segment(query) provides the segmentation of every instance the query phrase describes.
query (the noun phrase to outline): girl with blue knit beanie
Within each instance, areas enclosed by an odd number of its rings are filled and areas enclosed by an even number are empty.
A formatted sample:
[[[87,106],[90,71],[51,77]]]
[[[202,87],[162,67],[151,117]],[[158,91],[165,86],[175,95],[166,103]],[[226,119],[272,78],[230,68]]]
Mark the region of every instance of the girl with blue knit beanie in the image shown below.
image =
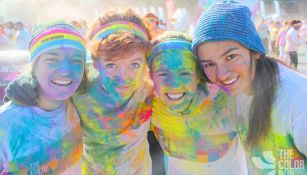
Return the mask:
[[[150,70],[150,74],[154,84],[155,95],[153,100],[152,127],[155,134],[165,154],[165,161],[166,173],[169,175],[188,175],[211,174],[219,174],[242,175],[247,174],[247,168],[244,150],[241,144],[236,125],[233,119],[236,118],[235,98],[229,97],[221,91],[215,94],[207,90],[206,80],[202,78],[202,71],[199,62],[195,56],[191,49],[191,39],[187,36],[181,33],[175,32],[166,32],[153,41],[153,49],[148,59]]]
[[[82,145],[80,121],[78,113],[73,104],[71,98],[72,94],[77,91],[83,92],[86,88],[85,60],[86,56],[85,39],[75,27],[65,22],[56,22],[52,23],[42,24],[35,28],[29,45],[31,69],[30,77],[31,83],[35,86],[35,90],[37,97],[36,105],[28,106],[20,105],[9,101],[0,108],[0,174],[18,174],[22,175],[31,174],[81,174],[81,165]]]
[[[242,122],[240,126],[240,135],[245,144],[250,174],[307,174],[307,111],[306,107],[307,101],[307,77],[293,70],[269,57],[265,56],[265,49],[251,19],[248,7],[233,3],[220,3],[214,5],[201,15],[195,31],[192,46],[193,51],[196,53],[203,67],[205,75],[210,82],[215,84],[232,96],[236,96],[238,113]]]

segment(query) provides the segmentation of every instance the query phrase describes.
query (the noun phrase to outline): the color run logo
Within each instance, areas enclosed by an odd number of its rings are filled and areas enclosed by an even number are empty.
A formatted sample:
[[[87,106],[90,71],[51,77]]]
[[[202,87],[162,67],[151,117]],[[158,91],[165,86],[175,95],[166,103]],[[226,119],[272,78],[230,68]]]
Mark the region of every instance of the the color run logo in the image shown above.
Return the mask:
[[[30,175],[42,175],[48,173],[49,169],[49,167],[45,165],[41,166],[40,165],[38,161],[37,161],[33,163],[31,163]]]
[[[298,159],[294,159],[294,153],[292,149],[287,149],[283,150],[279,150],[279,159],[277,163],[278,163],[277,165],[279,170],[278,175],[294,175],[295,173],[295,171],[299,171],[304,170],[304,160]]]
[[[253,163],[255,166],[263,171],[268,172],[268,175],[296,175],[297,173],[304,172],[304,162],[305,164],[304,160],[300,159],[295,159],[294,156],[294,151],[291,149],[281,149],[278,154],[277,161],[274,157],[272,151],[265,151],[262,153],[262,157],[253,157],[252,159]]]

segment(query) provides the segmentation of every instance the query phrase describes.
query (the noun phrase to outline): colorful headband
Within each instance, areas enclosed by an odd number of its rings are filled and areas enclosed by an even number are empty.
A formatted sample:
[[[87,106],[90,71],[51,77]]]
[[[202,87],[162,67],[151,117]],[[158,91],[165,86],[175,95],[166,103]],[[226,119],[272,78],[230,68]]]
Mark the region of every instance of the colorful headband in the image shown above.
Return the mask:
[[[46,25],[41,27],[33,33],[32,39],[29,46],[30,56],[30,62],[33,63],[39,55],[49,50],[54,49],[66,47],[73,48],[79,50],[83,53],[84,57],[84,63],[86,59],[86,46],[84,37],[81,34],[76,28],[68,24],[64,23],[60,23],[58,24],[50,25]]]
[[[130,31],[135,35],[141,38],[141,39],[148,40],[147,31],[140,26],[134,23],[126,21],[115,21],[101,26],[95,30],[94,30],[90,36],[90,40],[101,40],[107,38],[110,34],[115,33],[119,31]]]
[[[182,50],[191,51],[189,52],[193,53],[191,47],[191,43],[183,40],[174,39],[170,39],[172,40],[164,41],[155,46],[148,59],[148,63],[149,65],[151,64],[153,59],[157,54],[163,52],[161,51],[172,50]]]

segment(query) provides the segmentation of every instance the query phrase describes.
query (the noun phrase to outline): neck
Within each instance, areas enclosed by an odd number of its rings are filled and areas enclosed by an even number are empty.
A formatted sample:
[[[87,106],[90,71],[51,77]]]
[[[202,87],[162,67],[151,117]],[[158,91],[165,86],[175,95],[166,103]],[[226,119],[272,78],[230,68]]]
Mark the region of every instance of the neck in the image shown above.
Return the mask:
[[[42,109],[47,111],[51,111],[56,109],[60,107],[64,102],[65,101],[60,100],[56,100],[47,95],[44,91],[39,88],[38,99],[38,106]]]

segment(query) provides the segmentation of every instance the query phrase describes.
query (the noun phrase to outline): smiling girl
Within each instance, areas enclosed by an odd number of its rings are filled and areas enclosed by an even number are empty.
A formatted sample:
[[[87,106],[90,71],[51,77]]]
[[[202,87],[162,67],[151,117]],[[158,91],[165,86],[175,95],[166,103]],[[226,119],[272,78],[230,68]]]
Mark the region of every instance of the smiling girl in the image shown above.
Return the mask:
[[[251,19],[248,7],[232,3],[221,3],[214,5],[202,15],[196,28],[193,43],[193,49],[197,54],[202,65],[207,78],[230,95],[238,97],[237,105],[239,115],[243,121],[240,131],[240,135],[246,144],[245,148],[247,153],[249,162],[250,174],[307,174],[307,163],[306,159],[307,151],[307,111],[306,107],[307,101],[307,77],[274,60],[274,59],[265,56],[265,49]]]
[[[83,174],[91,174],[144,175],[151,174],[151,162],[147,139],[147,132],[149,127],[151,112],[151,99],[152,89],[144,80],[146,73],[146,52],[149,46],[149,37],[147,29],[139,16],[129,10],[124,13],[116,11],[110,11],[95,21],[89,32],[89,38],[92,45],[91,49],[94,66],[99,73],[97,77],[91,81],[86,94],[75,94],[74,100],[79,111],[83,129],[84,142],[83,167]]]
[[[238,174],[242,175],[247,174],[247,169],[244,151],[239,138],[236,128],[235,118],[236,118],[235,98],[228,98],[225,93],[219,92],[216,94],[208,93],[206,82],[202,77],[201,67],[197,59],[194,55],[191,49],[191,39],[183,34],[174,32],[167,32],[153,41],[153,50],[149,58],[150,73],[154,84],[155,96],[153,102],[153,109],[152,120],[153,130],[165,154],[165,161],[166,171],[168,175],[187,175],[210,174]]]
[[[98,72],[98,76],[93,78],[90,82],[88,88],[85,93],[76,93],[73,98],[80,116],[81,123],[84,149],[82,167],[82,174],[131,175],[144,175],[151,174],[151,159],[149,153],[149,146],[147,140],[147,132],[149,128],[150,118],[152,111],[152,87],[145,82],[146,73],[146,53],[149,48],[149,42],[150,36],[146,27],[139,16],[130,10],[123,13],[118,11],[110,11],[96,20],[90,29],[89,34],[90,45],[94,67]],[[19,80],[9,86],[8,96],[15,101],[21,101],[28,105],[31,98],[36,98],[28,93],[33,90],[30,83],[24,83]],[[22,91],[26,93],[21,95],[17,91]]]
[[[31,78],[36,82],[37,102],[37,106],[22,106],[9,101],[0,108],[0,174],[80,174],[81,170],[80,160],[82,151],[81,128],[78,114],[70,98],[75,91],[79,88],[80,92],[86,85],[85,63],[86,51],[84,38],[76,28],[66,23],[58,22],[39,26],[34,30],[29,47],[30,53],[30,61],[32,65]]]

